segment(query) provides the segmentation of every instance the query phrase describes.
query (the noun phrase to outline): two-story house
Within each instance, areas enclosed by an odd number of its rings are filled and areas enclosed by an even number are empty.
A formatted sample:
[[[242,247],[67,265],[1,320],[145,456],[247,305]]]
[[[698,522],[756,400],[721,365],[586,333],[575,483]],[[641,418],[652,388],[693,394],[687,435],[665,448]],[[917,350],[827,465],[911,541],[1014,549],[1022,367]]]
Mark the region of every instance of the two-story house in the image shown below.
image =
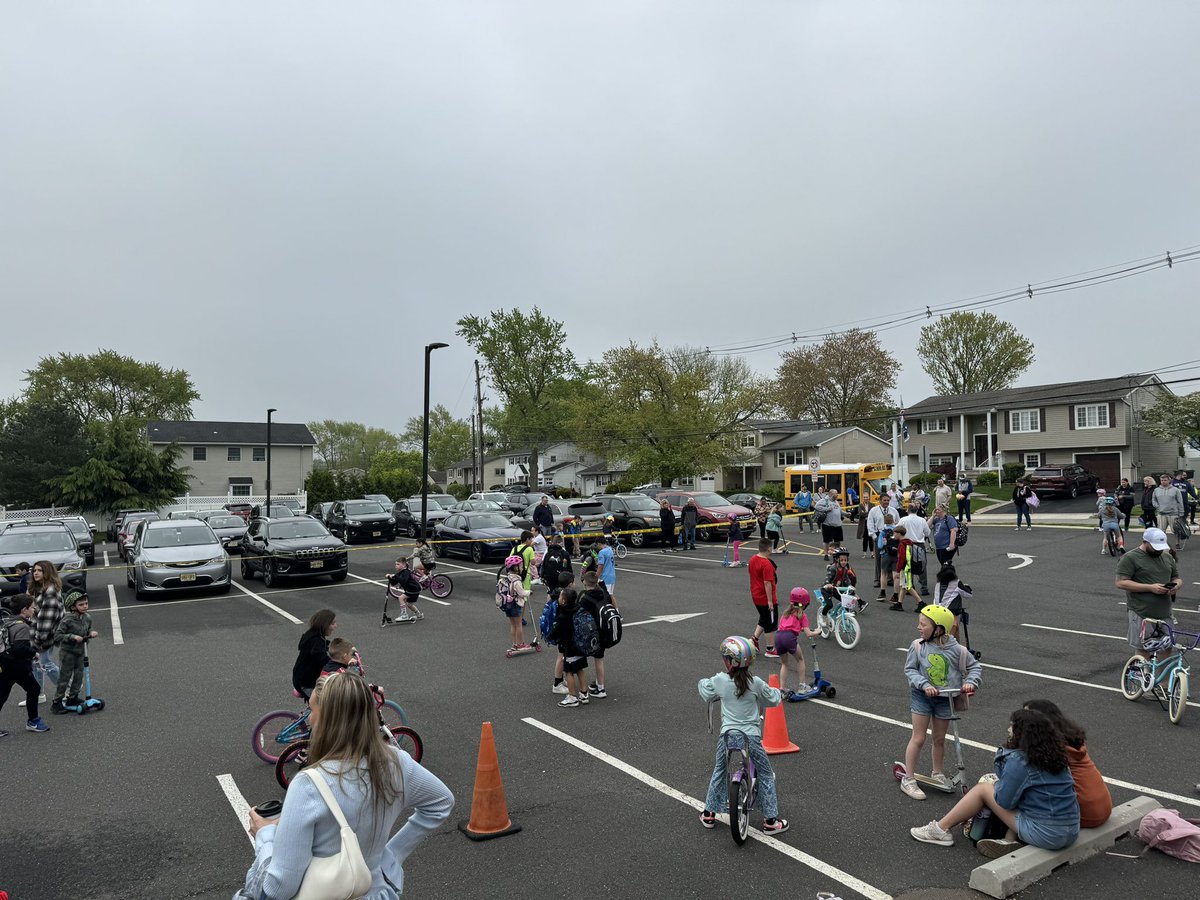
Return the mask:
[[[173,443],[180,445],[183,451],[178,463],[188,470],[190,494],[200,496],[260,496],[266,489],[267,428],[266,422],[154,421],[147,423],[147,436],[151,445],[160,450]],[[279,495],[300,493],[313,467],[315,440],[306,424],[273,422],[271,428],[271,467],[272,493]]]
[[[910,440],[901,444],[901,453],[907,455],[908,471],[916,473],[924,462],[931,468],[961,465],[965,469],[996,469],[1006,463],[1021,463],[1026,469],[1074,462],[1098,474],[1101,486],[1112,489],[1123,476],[1135,481],[1144,475],[1175,469],[1178,465],[1178,443],[1149,435],[1139,427],[1141,412],[1172,392],[1154,375],[1134,375],[1096,380],[1023,387],[965,395],[928,397],[905,411]]]

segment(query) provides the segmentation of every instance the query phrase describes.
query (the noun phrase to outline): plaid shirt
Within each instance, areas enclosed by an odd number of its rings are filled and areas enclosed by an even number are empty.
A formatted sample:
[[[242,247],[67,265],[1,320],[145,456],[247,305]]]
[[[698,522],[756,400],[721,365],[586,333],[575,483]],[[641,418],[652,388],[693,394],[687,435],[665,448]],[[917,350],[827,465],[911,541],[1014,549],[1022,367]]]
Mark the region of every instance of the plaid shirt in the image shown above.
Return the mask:
[[[59,591],[52,586],[48,586],[38,599],[39,606],[35,621],[35,633],[33,639],[34,648],[39,652],[50,649],[53,645],[56,630],[65,613],[65,609]]]

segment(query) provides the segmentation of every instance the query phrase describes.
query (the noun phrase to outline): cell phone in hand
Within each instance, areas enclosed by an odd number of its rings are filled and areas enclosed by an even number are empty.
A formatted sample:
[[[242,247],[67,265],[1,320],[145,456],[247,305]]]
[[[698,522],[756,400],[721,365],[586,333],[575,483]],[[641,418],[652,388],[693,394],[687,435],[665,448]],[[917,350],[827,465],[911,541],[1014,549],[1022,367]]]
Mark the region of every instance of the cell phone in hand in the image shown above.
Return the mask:
[[[265,802],[254,807],[256,813],[264,818],[273,818],[281,814],[282,802],[276,799],[272,799]]]

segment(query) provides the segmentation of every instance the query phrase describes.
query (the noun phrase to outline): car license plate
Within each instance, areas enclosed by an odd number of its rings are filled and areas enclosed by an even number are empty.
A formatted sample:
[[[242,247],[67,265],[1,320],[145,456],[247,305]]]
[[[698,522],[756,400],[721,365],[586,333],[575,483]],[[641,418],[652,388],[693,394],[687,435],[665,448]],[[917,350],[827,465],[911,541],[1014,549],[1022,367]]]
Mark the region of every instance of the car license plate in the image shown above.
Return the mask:
[[[194,582],[196,579],[196,573],[182,573],[180,576],[180,582]]]
[[[310,563],[310,568],[314,569],[323,568],[324,566],[324,560],[311,560]]]
[[[372,537],[380,537],[382,533],[380,532],[382,531],[376,531],[372,532]]]

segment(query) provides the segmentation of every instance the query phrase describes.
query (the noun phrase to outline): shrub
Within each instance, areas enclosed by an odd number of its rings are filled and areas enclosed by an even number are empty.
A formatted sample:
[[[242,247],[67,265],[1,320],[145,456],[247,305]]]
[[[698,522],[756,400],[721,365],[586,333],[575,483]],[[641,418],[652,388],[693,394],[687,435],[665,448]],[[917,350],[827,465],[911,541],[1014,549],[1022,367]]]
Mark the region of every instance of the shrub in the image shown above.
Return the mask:
[[[772,481],[763,483],[758,490],[763,496],[775,502],[782,502],[784,499],[784,485],[782,481]]]
[[[938,473],[925,471],[927,472],[920,472],[911,476],[908,482],[910,486],[915,485],[920,485],[924,488],[929,489],[932,485],[936,485],[939,478],[944,477]]]
[[[980,473],[975,480],[976,486],[997,486],[999,482],[998,474],[993,471],[986,471]]]
[[[452,482],[447,485],[446,492],[453,496],[460,501],[465,500],[472,491],[469,486],[456,482]]]
[[[1026,471],[1026,468],[1023,463],[1015,462],[1017,463],[1007,463],[1003,464],[1002,469],[1005,483],[1013,483],[1019,478],[1023,477]]]

